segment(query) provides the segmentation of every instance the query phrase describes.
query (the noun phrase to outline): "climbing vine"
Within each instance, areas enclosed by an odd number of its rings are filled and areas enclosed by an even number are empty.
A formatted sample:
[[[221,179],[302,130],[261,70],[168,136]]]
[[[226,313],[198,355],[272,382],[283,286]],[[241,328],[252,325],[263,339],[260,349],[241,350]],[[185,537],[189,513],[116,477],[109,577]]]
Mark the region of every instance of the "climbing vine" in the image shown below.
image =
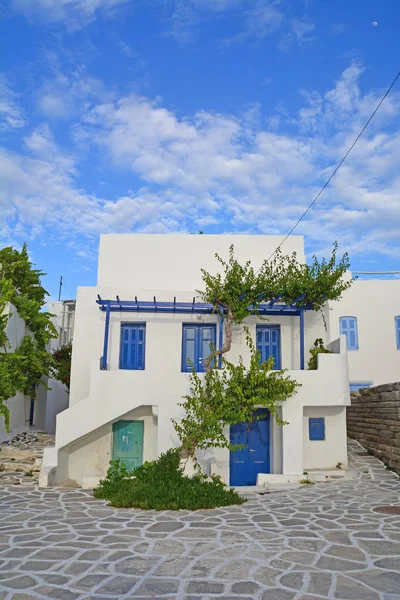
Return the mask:
[[[6,431],[9,431],[10,424],[9,409],[6,402],[20,392],[32,399],[36,399],[36,386],[45,384],[42,378],[50,375],[53,364],[53,359],[46,349],[50,339],[57,337],[57,332],[51,321],[51,314],[42,311],[46,301],[47,292],[41,284],[42,271],[35,269],[29,259],[26,245],[19,251],[8,246],[0,251],[0,414],[4,420]],[[11,315],[16,312],[24,320],[25,330],[22,339],[16,348],[12,348],[8,335],[8,327]]]
[[[300,384],[285,374],[285,370],[273,371],[273,358],[260,364],[260,353],[255,348],[249,333],[246,329],[246,341],[250,351],[249,367],[245,366],[242,357],[236,365],[222,357],[222,370],[214,363],[204,378],[194,371],[190,377],[190,392],[184,398],[182,405],[186,414],[180,422],[173,421],[176,432],[182,444],[183,455],[194,458],[197,449],[206,449],[211,447],[228,448],[236,451],[240,446],[232,446],[226,434],[226,426],[241,422],[250,422],[255,419],[254,412],[257,407],[267,408],[279,424],[284,424],[279,415],[279,408],[285,400],[295,393]]]
[[[210,355],[204,360],[205,376],[201,376],[193,370],[190,377],[190,392],[185,396],[182,405],[186,413],[180,422],[174,421],[174,427],[181,442],[183,455],[195,458],[197,449],[216,447],[233,448],[225,434],[226,426],[241,422],[251,422],[256,408],[266,407],[280,424],[279,408],[285,400],[295,393],[299,384],[282,371],[273,371],[273,358],[260,365],[260,356],[244,323],[247,317],[259,314],[260,304],[276,299],[288,305],[296,300],[298,306],[312,306],[313,310],[319,310],[327,301],[339,299],[344,291],[350,287],[353,279],[346,279],[345,274],[350,266],[347,253],[338,259],[338,246],[335,242],[329,261],[324,258],[320,261],[314,255],[310,265],[299,263],[295,252],[287,257],[278,250],[271,261],[265,260],[256,272],[250,261],[242,264],[235,258],[233,245],[230,246],[228,261],[215,254],[216,258],[222,268],[216,275],[202,270],[204,289],[197,292],[202,300],[213,305],[215,313],[223,315],[225,327],[225,339],[221,348],[210,348]],[[233,325],[242,326],[246,333],[246,340],[250,353],[249,367],[245,366],[242,357],[236,366],[223,356],[231,349]],[[218,369],[218,357],[220,357],[222,369]]]

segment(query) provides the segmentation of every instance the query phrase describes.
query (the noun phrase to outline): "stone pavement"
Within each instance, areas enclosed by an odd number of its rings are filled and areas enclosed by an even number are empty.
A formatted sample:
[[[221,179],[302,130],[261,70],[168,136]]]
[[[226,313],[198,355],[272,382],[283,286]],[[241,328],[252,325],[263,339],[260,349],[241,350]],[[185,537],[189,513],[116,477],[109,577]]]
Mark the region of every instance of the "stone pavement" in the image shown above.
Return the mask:
[[[120,598],[194,600],[315,600],[319,599],[364,600],[400,600],[400,516],[377,513],[373,508],[382,505],[400,505],[400,483],[397,477],[352,441],[349,447],[353,464],[360,471],[357,478],[305,486],[299,488],[249,495],[249,502],[242,506],[195,512],[181,511],[147,512],[107,507],[105,502],[94,499],[89,491],[57,489],[40,490],[34,485],[25,483],[0,489],[0,599],[29,600],[44,598],[59,600]]]

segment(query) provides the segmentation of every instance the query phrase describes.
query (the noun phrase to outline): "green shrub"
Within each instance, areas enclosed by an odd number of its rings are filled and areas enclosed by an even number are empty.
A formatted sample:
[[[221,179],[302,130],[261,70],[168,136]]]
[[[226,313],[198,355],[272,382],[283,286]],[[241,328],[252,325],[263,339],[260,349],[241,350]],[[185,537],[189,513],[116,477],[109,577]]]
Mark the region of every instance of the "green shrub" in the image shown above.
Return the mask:
[[[107,477],[94,492],[94,497],[108,500],[112,506],[126,508],[138,508],[148,510],[177,510],[181,509],[194,510],[212,508],[244,503],[246,499],[224,485],[220,478],[214,476],[210,478],[204,475],[197,475],[193,477],[185,476],[180,465],[180,454],[177,449],[169,450],[156,461],[145,463],[133,471],[129,478],[119,477]]]
[[[327,354],[328,353],[332,353],[331,351],[325,348],[324,343],[322,338],[317,338],[314,343],[314,347],[310,349],[311,358],[309,359],[308,366],[308,370],[317,370],[318,366],[318,354],[323,353]]]
[[[110,466],[107,472],[106,479],[110,481],[119,481],[125,478],[128,478],[132,475],[128,471],[125,464],[120,462],[120,458],[110,461]]]

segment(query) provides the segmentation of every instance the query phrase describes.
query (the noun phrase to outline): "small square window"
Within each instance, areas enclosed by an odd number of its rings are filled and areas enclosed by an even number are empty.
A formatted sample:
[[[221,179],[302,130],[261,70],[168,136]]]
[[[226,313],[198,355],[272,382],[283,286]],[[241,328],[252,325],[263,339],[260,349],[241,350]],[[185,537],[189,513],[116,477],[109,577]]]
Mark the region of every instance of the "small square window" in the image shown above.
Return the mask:
[[[312,441],[321,441],[325,440],[325,418],[309,418],[309,439]]]

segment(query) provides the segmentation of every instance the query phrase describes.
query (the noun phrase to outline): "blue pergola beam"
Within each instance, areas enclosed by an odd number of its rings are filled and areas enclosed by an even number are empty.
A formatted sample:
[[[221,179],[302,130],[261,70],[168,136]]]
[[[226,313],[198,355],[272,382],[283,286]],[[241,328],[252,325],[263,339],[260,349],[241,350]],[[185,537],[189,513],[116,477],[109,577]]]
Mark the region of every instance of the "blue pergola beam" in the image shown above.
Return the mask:
[[[221,308],[219,318],[219,348],[217,349],[221,350],[223,343],[223,324],[224,320],[223,317],[224,315],[222,307]],[[219,355],[218,360],[218,368],[222,368],[222,357],[223,356]]]
[[[105,326],[104,341],[103,353],[101,366],[102,370],[107,370],[108,347],[109,332],[110,316],[110,305],[107,305],[106,310]]]
[[[102,299],[99,293],[96,302],[99,306],[100,310],[106,313],[105,321],[104,342],[103,355],[101,359],[101,369],[107,370],[108,347],[110,318],[110,312],[144,312],[149,313],[153,312],[169,314],[179,313],[182,314],[215,314],[215,305],[206,303],[196,303],[195,296],[192,302],[177,302],[175,296],[173,302],[157,302],[156,297],[153,297],[153,302],[149,301],[139,301],[136,295],[134,300],[122,301],[117,294],[116,300]],[[259,305],[257,308],[257,314],[263,315],[296,316],[300,316],[300,369],[304,371],[305,365],[305,341],[304,312],[307,310],[313,310],[313,305],[309,304],[299,307],[295,304],[306,296],[305,294],[299,297],[289,305],[285,304],[274,304],[281,298],[282,293],[270,301]],[[223,331],[224,309],[220,306],[219,323],[219,349],[221,349],[223,342]],[[220,367],[222,362],[220,356],[218,359]],[[252,304],[247,309],[252,310]]]
[[[283,295],[284,294],[279,294],[269,302],[269,306],[272,307]]]
[[[304,294],[303,294],[299,296],[292,302],[291,302],[290,306],[295,306],[299,301],[303,300],[306,296],[305,292]]]
[[[300,311],[300,365],[300,369],[304,371],[305,365],[305,337],[304,316],[304,311],[302,308]]]
[[[175,297],[173,302],[158,302],[154,297],[153,301],[139,301],[136,296],[134,301],[112,300],[106,300],[100,299],[96,301],[102,311],[106,311],[108,306],[111,312],[121,311],[122,312],[156,312],[173,313],[171,312],[182,313],[215,314],[215,308],[212,304],[196,302],[177,302]],[[270,315],[278,314],[285,315],[298,315],[300,314],[300,307],[283,304],[271,305],[270,301],[269,303],[260,304],[257,308],[257,314]],[[304,305],[301,310],[313,310],[313,305]],[[249,310],[253,309],[251,304]]]

